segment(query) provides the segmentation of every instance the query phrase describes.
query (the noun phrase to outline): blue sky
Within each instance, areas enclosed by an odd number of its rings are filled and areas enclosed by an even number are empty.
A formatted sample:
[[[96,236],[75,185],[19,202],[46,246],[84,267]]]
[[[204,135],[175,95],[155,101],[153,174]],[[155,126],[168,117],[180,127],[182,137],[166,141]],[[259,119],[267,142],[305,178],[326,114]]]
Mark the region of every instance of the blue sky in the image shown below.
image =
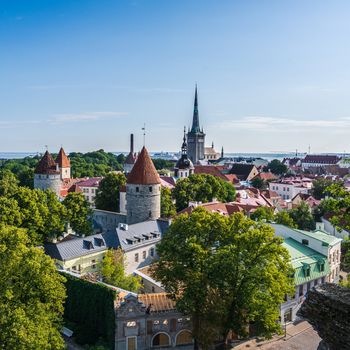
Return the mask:
[[[307,150],[309,143],[313,152],[350,152],[350,44],[350,1],[296,0],[135,0],[128,1],[112,0],[0,0],[0,151],[43,151],[46,144],[54,153],[61,144],[69,151],[85,151],[103,148],[110,151],[127,150],[129,133],[134,131],[137,147],[142,146],[142,125],[146,123],[147,134],[146,145],[151,151],[168,150],[178,151],[181,145],[183,125],[190,125],[192,114],[194,83],[198,82],[200,121],[207,135],[207,145],[213,141],[218,149],[223,145],[227,152],[257,152]]]

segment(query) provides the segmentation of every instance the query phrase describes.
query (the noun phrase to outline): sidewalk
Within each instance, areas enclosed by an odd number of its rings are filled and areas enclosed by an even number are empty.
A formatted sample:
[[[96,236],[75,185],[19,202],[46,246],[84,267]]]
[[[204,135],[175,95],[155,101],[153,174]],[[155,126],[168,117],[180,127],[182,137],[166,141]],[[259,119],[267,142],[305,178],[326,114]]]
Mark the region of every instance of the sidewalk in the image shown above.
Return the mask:
[[[287,325],[287,332],[286,337],[275,335],[272,339],[266,340],[253,339],[237,345],[232,348],[234,350],[250,350],[254,349],[269,350],[289,349],[302,350],[316,350],[319,342],[321,340],[308,322],[303,321],[298,323],[294,324]]]

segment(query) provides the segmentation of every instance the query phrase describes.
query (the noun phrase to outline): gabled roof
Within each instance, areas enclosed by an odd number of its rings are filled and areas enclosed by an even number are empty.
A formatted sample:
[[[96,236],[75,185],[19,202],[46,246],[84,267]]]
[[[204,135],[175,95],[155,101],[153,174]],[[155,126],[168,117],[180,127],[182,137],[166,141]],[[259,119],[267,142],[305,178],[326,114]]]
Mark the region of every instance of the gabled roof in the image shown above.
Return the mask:
[[[65,152],[63,148],[61,147],[58,154],[56,159],[56,163],[58,164],[60,168],[65,168],[70,167],[70,161]]]
[[[81,181],[76,184],[81,187],[98,187],[100,182],[103,178],[104,177],[93,177]]]
[[[44,155],[37,165],[35,170],[35,174],[58,174],[60,173],[56,166],[56,164],[51,154],[47,151],[46,151]]]
[[[160,184],[161,182],[159,176],[151,159],[145,147],[143,147],[141,151],[133,168],[129,174],[127,178],[127,184],[149,185]]]
[[[127,164],[135,164],[135,163],[137,159],[137,154],[132,152],[129,152],[129,153],[126,158],[124,163]]]
[[[230,172],[231,174],[235,174],[238,178],[245,179],[248,177],[251,172],[255,167],[255,165],[253,164],[238,163],[234,163],[231,168]]]
[[[339,162],[340,158],[336,155],[306,155],[306,156],[302,161],[302,163],[310,163],[329,164],[335,164]]]

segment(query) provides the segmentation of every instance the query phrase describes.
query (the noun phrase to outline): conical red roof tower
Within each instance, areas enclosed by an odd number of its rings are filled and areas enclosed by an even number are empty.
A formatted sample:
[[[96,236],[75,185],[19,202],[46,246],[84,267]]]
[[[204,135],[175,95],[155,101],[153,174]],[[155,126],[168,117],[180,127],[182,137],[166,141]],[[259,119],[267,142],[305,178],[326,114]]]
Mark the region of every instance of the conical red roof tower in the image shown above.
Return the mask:
[[[129,184],[150,185],[159,184],[161,183],[160,178],[150,157],[148,152],[144,146],[138,156],[137,160],[127,178],[127,183]]]
[[[56,159],[56,163],[58,164],[60,168],[66,168],[70,167],[70,161],[65,152],[63,148],[61,147],[58,154]]]
[[[35,173],[38,174],[56,174],[60,173],[52,156],[47,150],[44,155],[40,161],[39,162],[35,170]]]

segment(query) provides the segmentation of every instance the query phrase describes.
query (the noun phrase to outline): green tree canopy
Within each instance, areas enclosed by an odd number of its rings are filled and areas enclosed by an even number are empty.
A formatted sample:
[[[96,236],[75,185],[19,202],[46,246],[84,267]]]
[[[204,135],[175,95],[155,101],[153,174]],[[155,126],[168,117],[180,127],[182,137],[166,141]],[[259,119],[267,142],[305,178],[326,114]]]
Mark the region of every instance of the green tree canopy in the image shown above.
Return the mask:
[[[64,349],[64,343],[59,332],[62,325],[63,304],[65,297],[64,278],[57,273],[53,260],[44,254],[43,250],[29,245],[29,241],[24,230],[2,225],[0,231],[0,348],[18,350],[57,350]]]
[[[254,188],[261,189],[266,189],[267,187],[266,181],[265,181],[259,177],[255,177],[251,180],[251,184]]]
[[[98,190],[97,191],[95,199],[95,204],[97,209],[107,210],[110,211],[119,212],[119,200],[120,186],[126,185],[126,178],[124,174],[120,173],[108,173],[105,178],[100,181]]]
[[[328,187],[332,185],[334,183],[331,179],[323,178],[318,178],[314,180],[313,181],[313,187],[311,192],[314,198],[318,199],[319,200],[323,198],[325,198],[326,195],[330,193],[327,192]],[[336,183],[342,187],[344,186],[340,183],[340,182]]]
[[[82,193],[69,193],[64,200],[63,203],[67,211],[67,218],[73,230],[80,235],[84,234],[85,235],[89,235],[93,232],[92,222],[91,217],[92,219],[92,210],[89,204]]]
[[[225,339],[230,329],[240,335],[246,335],[246,326],[253,321],[260,335],[270,336],[281,328],[276,321],[279,316],[279,308],[286,294],[294,294],[294,287],[290,276],[292,272],[288,252],[282,245],[283,239],[274,235],[273,228],[260,222],[255,222],[239,213],[227,217],[214,213],[210,213],[202,208],[196,208],[191,215],[184,214],[176,218],[156,248],[160,259],[153,265],[153,273],[176,303],[178,309],[186,315],[190,315],[193,327],[193,334],[197,345],[203,349],[208,349],[214,340],[221,334]]]
[[[162,186],[161,191],[161,217],[166,218],[173,217],[176,213],[176,208],[174,202],[173,204],[172,194],[170,189]]]
[[[156,170],[167,169],[173,169],[175,164],[174,162],[168,160],[157,158],[156,159],[152,159],[153,162],[156,169]]]
[[[250,216],[252,220],[256,221],[263,220],[268,221],[272,221],[274,217],[274,212],[273,208],[268,207],[264,206],[260,206],[262,207],[258,207]]]
[[[176,201],[176,209],[179,211],[187,207],[190,201],[200,201],[204,203],[212,201],[215,197],[218,201],[229,202],[235,200],[235,189],[233,185],[217,177],[205,174],[192,174],[187,178],[181,179],[177,182],[173,192],[173,196]]]
[[[122,251],[119,247],[117,250],[109,249],[111,250],[106,251],[105,255],[101,263],[100,269],[104,282],[129,291],[138,292],[141,287],[141,283],[140,279],[136,276],[130,275],[125,275],[125,265],[124,256]]]
[[[277,175],[281,175],[287,173],[288,168],[287,167],[287,166],[277,159],[274,159],[268,163],[267,168],[268,169],[274,174]]]
[[[298,229],[305,230],[314,230],[316,227],[315,221],[313,216],[310,210],[310,207],[303,201],[302,201],[299,206],[289,211],[289,214],[292,219],[297,226]]]
[[[15,193],[16,193],[18,186],[18,182],[19,182],[15,175],[10,171],[8,170],[1,170],[0,173],[0,196],[10,197],[11,196]]]
[[[277,213],[276,213],[274,217],[274,221],[278,224],[281,224],[292,228],[296,228],[297,227],[294,221],[290,215],[287,211],[281,211]]]

